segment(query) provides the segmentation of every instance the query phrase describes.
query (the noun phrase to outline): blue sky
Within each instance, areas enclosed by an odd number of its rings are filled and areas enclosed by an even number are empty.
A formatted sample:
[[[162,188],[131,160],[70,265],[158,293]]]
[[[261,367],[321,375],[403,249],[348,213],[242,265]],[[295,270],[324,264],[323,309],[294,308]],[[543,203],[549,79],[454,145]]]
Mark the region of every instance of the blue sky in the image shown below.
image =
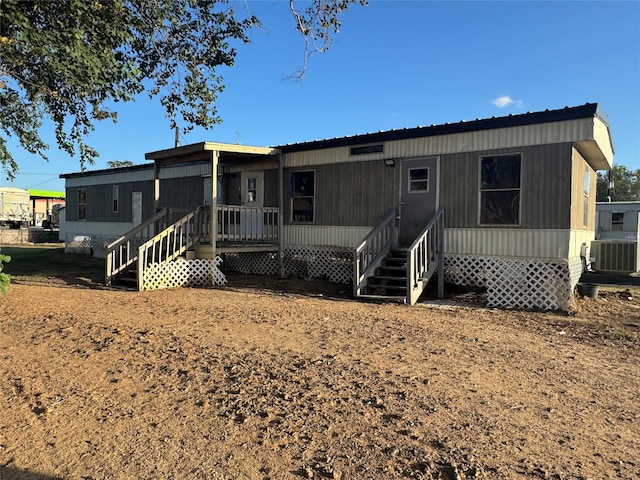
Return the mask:
[[[303,42],[297,35],[286,1],[237,1],[237,8],[248,8],[262,20],[262,28],[251,33],[252,44],[239,46],[235,67],[221,70],[226,87],[217,104],[224,123],[207,132],[198,128],[180,139],[182,144],[209,141],[269,146],[363,133],[560,108],[598,102],[609,117],[616,153],[614,162],[632,169],[640,168],[640,2],[634,1],[440,1],[410,1],[370,0],[368,7],[353,6],[342,18],[343,24],[329,52],[312,56],[303,81],[284,79],[302,66]],[[101,157],[90,169],[106,168],[108,160],[127,160],[144,164],[144,153],[173,146],[174,138],[159,102],[142,97],[134,103],[119,107],[119,123],[101,122],[87,142],[99,150]],[[28,154],[16,155],[21,170],[12,184],[0,176],[0,186],[64,190],[59,174],[80,171],[79,163],[57,149],[50,133],[43,136],[50,142],[49,163]]]

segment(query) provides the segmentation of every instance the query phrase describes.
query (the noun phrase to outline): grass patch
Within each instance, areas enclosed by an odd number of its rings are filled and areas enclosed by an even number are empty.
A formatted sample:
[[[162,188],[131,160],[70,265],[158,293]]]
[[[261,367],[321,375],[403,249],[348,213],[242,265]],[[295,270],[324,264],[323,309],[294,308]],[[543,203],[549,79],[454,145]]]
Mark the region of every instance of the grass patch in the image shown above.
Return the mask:
[[[42,281],[53,277],[71,283],[80,283],[84,281],[102,282],[104,275],[104,259],[75,254],[65,254],[63,246],[35,245],[34,246],[2,247],[0,253],[11,257],[11,261],[4,266],[4,273],[11,275],[11,281]]]

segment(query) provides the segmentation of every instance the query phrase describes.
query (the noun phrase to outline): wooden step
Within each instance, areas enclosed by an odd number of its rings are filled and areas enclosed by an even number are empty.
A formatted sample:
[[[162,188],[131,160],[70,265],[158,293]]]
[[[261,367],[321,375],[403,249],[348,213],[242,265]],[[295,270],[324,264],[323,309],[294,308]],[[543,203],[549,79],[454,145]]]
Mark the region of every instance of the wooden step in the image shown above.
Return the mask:
[[[381,301],[391,301],[399,303],[406,303],[406,296],[381,295],[367,294],[359,294],[358,298]]]

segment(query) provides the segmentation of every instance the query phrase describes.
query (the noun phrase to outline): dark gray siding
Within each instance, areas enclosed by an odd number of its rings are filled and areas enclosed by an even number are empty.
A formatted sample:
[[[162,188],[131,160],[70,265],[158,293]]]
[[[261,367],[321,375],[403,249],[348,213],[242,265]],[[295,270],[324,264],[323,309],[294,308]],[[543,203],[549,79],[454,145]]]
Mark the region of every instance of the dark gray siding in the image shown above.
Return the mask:
[[[290,224],[291,211],[290,174],[295,171],[315,171],[315,225],[350,226],[370,226],[378,224],[390,210],[398,204],[399,168],[388,168],[380,160],[367,162],[356,162],[284,169],[284,224]]]
[[[448,228],[479,228],[479,158],[485,155],[509,153],[522,153],[521,201],[521,226],[515,228],[532,229],[570,229],[571,179],[571,163],[572,145],[568,143],[558,144],[447,155],[441,156],[440,169],[440,205],[446,208],[446,223]]]
[[[273,169],[269,170],[264,170],[264,207],[278,207],[278,169]]]
[[[194,209],[204,203],[204,187],[205,183],[202,176],[193,176],[189,177],[164,179],[160,183],[160,195],[159,204],[160,208]]]
[[[82,187],[71,187],[66,189],[66,200],[65,219],[71,221],[78,221],[78,192],[80,188],[86,188],[86,221],[107,222],[132,222],[131,200],[133,191],[143,192],[143,217],[147,218],[153,214],[153,183],[149,181],[143,182],[118,183],[118,212],[113,212],[113,184],[97,185]]]

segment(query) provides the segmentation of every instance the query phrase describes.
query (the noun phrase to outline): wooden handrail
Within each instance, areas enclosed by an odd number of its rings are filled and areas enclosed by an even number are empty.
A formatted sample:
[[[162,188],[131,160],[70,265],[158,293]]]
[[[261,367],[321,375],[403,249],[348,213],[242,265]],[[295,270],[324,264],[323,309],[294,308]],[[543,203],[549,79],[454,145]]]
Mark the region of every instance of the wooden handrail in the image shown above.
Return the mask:
[[[162,209],[147,220],[112,242],[105,247],[106,253],[106,262],[105,285],[110,286],[114,276],[120,273],[136,261],[138,244],[154,236],[157,232],[167,220],[170,214],[170,209]]]
[[[366,279],[379,265],[388,252],[397,246],[396,209],[392,209],[378,225],[372,229],[370,233],[365,237],[359,246],[354,249],[353,294],[357,297],[366,284]]]
[[[438,297],[443,299],[444,291],[444,209],[440,208],[422,231],[416,238],[407,251],[406,255],[407,275],[407,303],[413,305],[417,301],[428,281],[437,268],[439,273],[438,278]]]

